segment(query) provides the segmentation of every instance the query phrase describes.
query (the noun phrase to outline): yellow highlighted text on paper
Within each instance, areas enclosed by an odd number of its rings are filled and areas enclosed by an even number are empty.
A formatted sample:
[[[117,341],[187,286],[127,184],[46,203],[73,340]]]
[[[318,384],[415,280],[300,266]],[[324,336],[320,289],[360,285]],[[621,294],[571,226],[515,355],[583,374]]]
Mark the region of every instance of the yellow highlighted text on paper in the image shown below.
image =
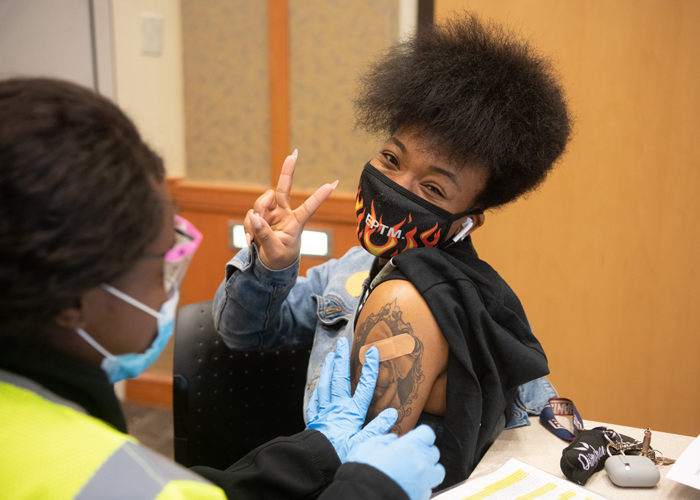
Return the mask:
[[[491,495],[496,492],[504,489],[528,477],[529,473],[519,469],[508,476],[501,480],[486,487],[480,492],[465,498],[462,500],[481,500]]]
[[[538,497],[542,496],[550,491],[557,488],[557,485],[554,483],[548,483],[543,486],[525,495],[520,496],[515,500],[532,500]]]

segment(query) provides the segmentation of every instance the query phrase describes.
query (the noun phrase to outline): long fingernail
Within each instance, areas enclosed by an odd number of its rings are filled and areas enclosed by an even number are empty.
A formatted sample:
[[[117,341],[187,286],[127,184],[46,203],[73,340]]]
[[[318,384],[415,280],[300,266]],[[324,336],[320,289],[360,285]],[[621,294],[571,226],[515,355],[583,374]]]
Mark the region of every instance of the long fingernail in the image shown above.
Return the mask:
[[[337,180],[331,184],[331,185],[334,190],[337,186],[339,182],[339,180]]]
[[[245,235],[248,248],[251,244],[251,239],[250,234],[246,233]]]
[[[295,149],[291,155],[293,158],[297,158],[298,156],[298,149]]]
[[[255,229],[260,229],[262,226],[262,222],[259,218],[259,217],[254,214],[250,214],[251,223]]]

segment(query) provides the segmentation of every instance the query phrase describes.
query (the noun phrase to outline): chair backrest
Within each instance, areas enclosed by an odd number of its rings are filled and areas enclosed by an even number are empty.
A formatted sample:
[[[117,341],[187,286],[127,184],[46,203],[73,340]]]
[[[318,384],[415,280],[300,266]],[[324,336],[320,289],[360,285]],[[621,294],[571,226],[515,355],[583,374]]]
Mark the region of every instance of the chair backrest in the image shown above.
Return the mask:
[[[225,469],[256,447],[278,436],[287,436],[303,430],[303,397],[309,354],[308,350],[268,352],[232,352],[223,342],[215,330],[212,317],[212,302],[208,301],[184,306],[178,313],[174,350],[173,408],[175,440],[175,460],[185,466],[202,465]]]

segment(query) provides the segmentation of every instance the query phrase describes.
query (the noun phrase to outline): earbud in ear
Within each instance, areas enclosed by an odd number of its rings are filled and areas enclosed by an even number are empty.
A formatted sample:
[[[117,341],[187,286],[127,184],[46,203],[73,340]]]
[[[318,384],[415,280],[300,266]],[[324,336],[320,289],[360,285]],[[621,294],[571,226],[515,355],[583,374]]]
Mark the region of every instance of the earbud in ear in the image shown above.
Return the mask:
[[[463,240],[466,236],[469,231],[473,226],[473,221],[471,217],[468,217],[466,221],[462,225],[462,229],[453,237],[453,241],[456,242]]]

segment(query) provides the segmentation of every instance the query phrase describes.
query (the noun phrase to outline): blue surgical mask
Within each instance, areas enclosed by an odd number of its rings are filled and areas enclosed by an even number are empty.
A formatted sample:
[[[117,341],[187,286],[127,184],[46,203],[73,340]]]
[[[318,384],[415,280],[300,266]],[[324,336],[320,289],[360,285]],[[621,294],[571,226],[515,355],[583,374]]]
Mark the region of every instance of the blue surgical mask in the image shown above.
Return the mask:
[[[143,353],[131,353],[119,355],[114,355],[110,353],[82,329],[78,328],[77,333],[98,351],[105,356],[101,363],[101,368],[106,374],[111,384],[129,378],[135,378],[145,371],[158,357],[162,352],[173,333],[176,308],[179,298],[179,292],[175,292],[172,297],[162,304],[160,313],[109,285],[102,285],[105,290],[123,300],[157,318],[158,332],[156,339]]]

